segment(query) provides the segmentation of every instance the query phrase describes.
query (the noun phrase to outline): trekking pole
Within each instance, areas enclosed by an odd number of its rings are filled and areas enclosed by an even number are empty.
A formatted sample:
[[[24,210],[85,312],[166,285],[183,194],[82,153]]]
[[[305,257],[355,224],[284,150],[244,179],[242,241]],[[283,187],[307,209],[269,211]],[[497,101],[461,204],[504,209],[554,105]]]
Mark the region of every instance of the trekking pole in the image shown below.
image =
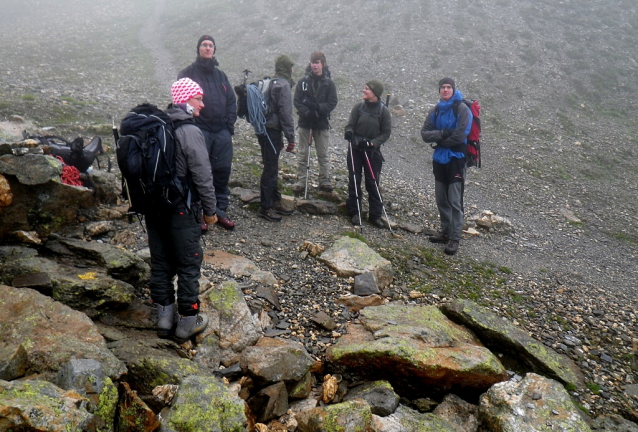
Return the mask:
[[[312,142],[313,137],[312,133],[312,129],[309,129],[308,151],[307,158],[306,173],[305,184],[304,199],[307,199],[308,185],[309,170],[310,158],[310,149]]]
[[[389,105],[390,95],[389,91],[386,95],[386,99],[385,106],[388,107]]]
[[[351,160],[353,180],[355,192],[355,195],[357,203],[357,207],[359,219],[359,226],[361,230],[363,226],[362,221],[360,204],[358,192],[358,185],[356,181],[355,167],[353,155],[353,151],[352,140],[350,140],[349,143],[349,149]]]
[[[371,174],[373,181],[375,184],[376,190],[381,203],[384,214],[391,234],[394,236],[394,232],[392,230],[391,226],[385,207],[377,182],[376,178],[373,171],[367,152],[368,151],[364,151],[368,168]]]

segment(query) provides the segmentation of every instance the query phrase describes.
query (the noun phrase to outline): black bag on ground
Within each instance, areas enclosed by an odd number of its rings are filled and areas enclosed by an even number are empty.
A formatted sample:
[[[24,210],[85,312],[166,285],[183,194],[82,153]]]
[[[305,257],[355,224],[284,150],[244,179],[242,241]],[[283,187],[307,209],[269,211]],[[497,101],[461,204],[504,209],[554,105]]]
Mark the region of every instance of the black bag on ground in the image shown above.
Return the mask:
[[[185,182],[176,176],[174,126],[167,114],[154,105],[146,103],[134,107],[122,120],[120,126],[120,137],[117,143],[116,152],[118,165],[122,174],[122,196],[129,201],[129,211],[144,215],[154,212],[174,209],[178,205],[188,199],[189,194]]]

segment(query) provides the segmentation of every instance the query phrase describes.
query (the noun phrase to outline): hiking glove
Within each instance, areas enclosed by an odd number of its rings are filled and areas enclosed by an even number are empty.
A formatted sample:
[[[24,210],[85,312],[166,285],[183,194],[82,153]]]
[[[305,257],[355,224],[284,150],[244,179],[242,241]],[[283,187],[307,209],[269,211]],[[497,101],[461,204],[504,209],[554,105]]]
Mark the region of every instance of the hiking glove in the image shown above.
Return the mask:
[[[443,129],[442,132],[442,139],[444,140],[448,138],[453,134],[454,130],[452,129]]]
[[[358,148],[362,150],[364,150],[369,149],[373,147],[373,145],[370,141],[366,139],[363,139],[358,142]]]
[[[286,152],[296,153],[294,149],[295,149],[295,143],[290,141],[286,149]]]
[[[320,107],[318,103],[314,102],[308,102],[306,105],[310,111],[317,111],[317,113],[320,109]]]
[[[349,141],[351,141],[353,137],[353,131],[349,130],[346,130],[344,134],[344,140]]]

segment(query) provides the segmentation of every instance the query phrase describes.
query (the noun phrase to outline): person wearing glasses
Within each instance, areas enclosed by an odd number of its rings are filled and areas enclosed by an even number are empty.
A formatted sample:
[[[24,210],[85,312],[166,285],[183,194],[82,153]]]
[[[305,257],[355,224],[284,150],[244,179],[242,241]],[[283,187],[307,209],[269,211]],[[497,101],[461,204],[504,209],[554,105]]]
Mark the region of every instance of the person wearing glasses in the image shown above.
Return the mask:
[[[191,200],[195,207],[184,202],[168,211],[149,212],[145,217],[151,260],[151,277],[150,284],[151,298],[157,309],[156,331],[159,337],[168,339],[174,331],[174,337],[180,344],[206,329],[208,322],[206,314],[200,313],[199,282],[203,252],[200,242],[201,232],[199,215],[202,208],[204,221],[208,224],[216,224],[216,200],[211,169],[202,132],[193,122],[205,107],[203,89],[189,78],[182,78],[174,83],[171,88],[172,103],[166,111],[175,127],[175,157],[176,175],[188,185]],[[177,275],[177,293],[174,288],[173,279]]]
[[[365,186],[368,196],[368,221],[377,228],[384,228],[385,225],[381,219],[383,209],[381,196],[379,194],[378,181],[384,159],[381,153],[381,147],[389,138],[391,134],[391,114],[389,110],[381,100],[384,90],[384,84],[377,79],[371,79],[364,85],[362,100],[352,108],[348,122],[345,128],[344,139],[349,142],[347,161],[349,173],[348,197],[346,201],[346,205],[353,225],[361,225],[361,209],[362,197],[361,184],[362,170],[365,177]]]
[[[178,79],[188,77],[200,85],[204,92],[204,106],[199,116],[195,118],[195,122],[202,131],[205,139],[210,161],[217,200],[217,211],[218,219],[217,224],[228,230],[234,229],[235,223],[228,217],[227,210],[229,205],[230,191],[228,184],[231,172],[233,153],[232,135],[234,135],[234,127],[237,117],[237,102],[233,89],[225,73],[218,68],[219,63],[215,57],[216,47],[214,39],[208,35],[202,35],[198,41],[196,50],[197,54],[196,60],[189,66],[179,72]],[[202,224],[203,229],[207,228]]]

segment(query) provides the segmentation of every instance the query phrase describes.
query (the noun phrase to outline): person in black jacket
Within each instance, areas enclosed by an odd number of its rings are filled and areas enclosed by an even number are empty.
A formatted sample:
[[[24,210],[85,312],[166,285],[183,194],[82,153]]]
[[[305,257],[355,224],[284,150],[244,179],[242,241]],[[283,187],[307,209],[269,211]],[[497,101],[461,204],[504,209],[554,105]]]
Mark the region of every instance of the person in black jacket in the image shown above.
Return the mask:
[[[214,39],[208,35],[203,35],[199,40],[197,46],[197,58],[192,64],[179,72],[178,79],[187,77],[198,83],[204,91],[204,107],[195,121],[204,134],[209,155],[217,201],[218,224],[226,229],[233,230],[235,225],[231,220],[226,212],[229,204],[230,191],[228,184],[231,172],[233,153],[232,137],[237,116],[237,102],[233,89],[225,73],[217,68],[218,62],[215,57],[216,47]]]
[[[362,170],[365,175],[365,185],[368,196],[369,210],[368,221],[376,227],[382,228],[386,227],[381,219],[383,209],[382,202],[378,189],[378,181],[384,159],[379,148],[389,139],[391,132],[391,114],[389,110],[380,100],[384,91],[383,83],[375,78],[365,84],[363,91],[363,101],[355,105],[351,111],[348,123],[345,128],[344,139],[350,142],[347,159],[349,174],[348,198],[346,203],[353,225],[361,225],[360,213],[362,193],[361,188],[361,182]]]
[[[335,84],[330,78],[330,72],[326,62],[326,56],[318,51],[311,54],[310,63],[306,69],[305,77],[297,83],[294,99],[294,105],[299,115],[298,123],[299,131],[299,139],[297,145],[297,182],[293,187],[294,194],[300,194],[305,188],[307,180],[309,143],[314,140],[319,168],[319,189],[326,192],[332,192],[333,188],[330,177],[329,144],[330,114],[335,108],[337,104],[337,92]]]
[[[292,77],[294,61],[285,55],[280,55],[275,62],[275,75],[270,82],[270,106],[269,113],[266,118],[266,134],[257,135],[261,150],[263,165],[263,169],[260,181],[260,206],[258,210],[258,215],[267,220],[274,222],[282,221],[280,214],[288,215],[292,213],[281,204],[281,195],[277,188],[278,169],[279,157],[284,145],[282,134],[288,142],[286,152],[294,152],[295,143],[294,120],[292,113],[292,103],[291,88],[294,83]]]

